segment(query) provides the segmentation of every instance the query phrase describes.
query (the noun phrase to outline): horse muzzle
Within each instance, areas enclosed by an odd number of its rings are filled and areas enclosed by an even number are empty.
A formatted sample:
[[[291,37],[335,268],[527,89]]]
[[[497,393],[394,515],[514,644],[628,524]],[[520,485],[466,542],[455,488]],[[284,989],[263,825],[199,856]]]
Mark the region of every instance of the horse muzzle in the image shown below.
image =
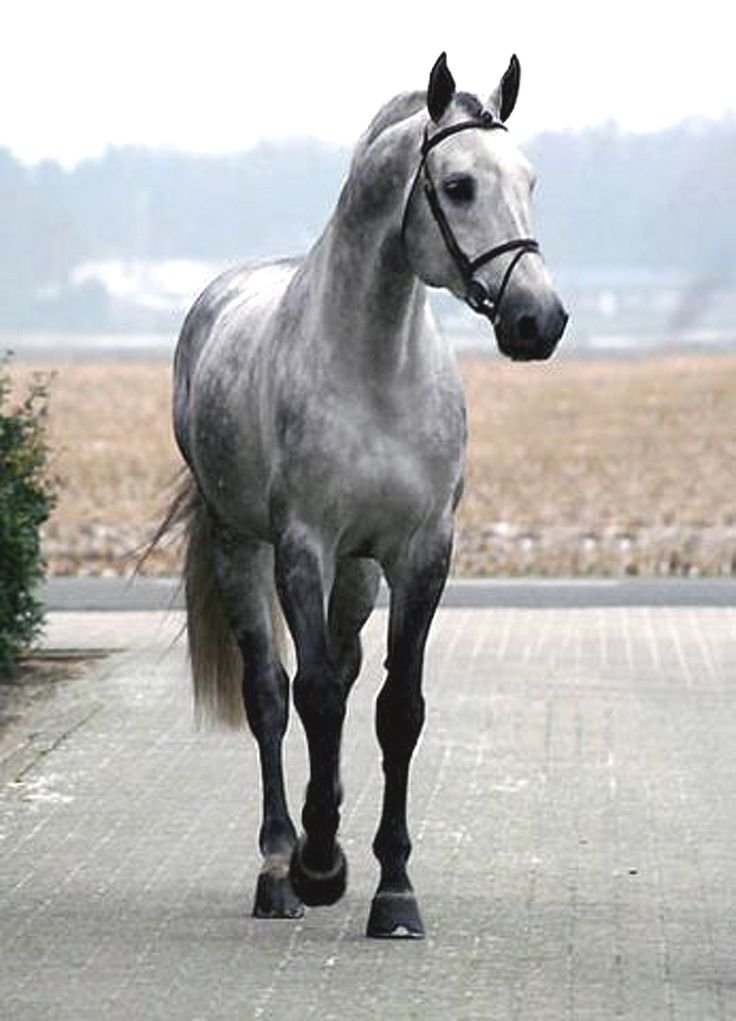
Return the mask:
[[[506,356],[515,361],[547,360],[553,354],[568,322],[568,315],[561,303],[556,298],[553,306],[547,310],[525,311],[507,316],[499,317],[494,324],[499,350]]]

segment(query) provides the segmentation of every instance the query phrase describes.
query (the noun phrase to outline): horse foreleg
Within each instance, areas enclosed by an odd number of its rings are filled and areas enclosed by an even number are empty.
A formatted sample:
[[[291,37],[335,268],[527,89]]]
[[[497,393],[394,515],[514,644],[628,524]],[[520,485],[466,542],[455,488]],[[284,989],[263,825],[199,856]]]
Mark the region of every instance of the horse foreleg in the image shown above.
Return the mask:
[[[415,895],[406,868],[411,849],[407,823],[407,799],[410,762],[424,722],[425,710],[421,686],[424,651],[430,625],[442,592],[448,572],[450,541],[442,543],[434,556],[423,560],[421,564],[409,564],[387,572],[391,591],[387,677],[376,703],[376,728],[383,755],[385,781],[382,814],[373,849],[381,868],[379,885],[371,906],[367,934],[373,937],[423,937],[424,929]]]
[[[279,595],[296,648],[297,670],[293,688],[295,705],[304,727],[308,745],[310,773],[302,816],[304,833],[295,847],[291,860],[290,876],[294,889],[307,905],[324,905],[334,903],[344,894],[347,880],[347,862],[336,837],[339,824],[339,809],[342,797],[339,775],[340,744],[346,704],[346,688],[329,654],[324,605],[323,568],[317,547],[306,533],[293,530],[283,537],[277,548],[276,572]]]
[[[380,585],[381,571],[377,562],[363,558],[347,558],[338,562],[329,601],[328,616],[328,633],[329,655],[340,676],[346,691],[350,690],[358,676],[362,660],[362,651],[360,634],[375,605]]]

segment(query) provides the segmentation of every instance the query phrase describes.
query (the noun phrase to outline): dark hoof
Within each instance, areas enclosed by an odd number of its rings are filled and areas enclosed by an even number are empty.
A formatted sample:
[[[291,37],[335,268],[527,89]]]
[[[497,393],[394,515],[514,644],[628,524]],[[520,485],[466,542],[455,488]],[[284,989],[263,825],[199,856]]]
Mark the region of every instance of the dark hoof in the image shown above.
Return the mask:
[[[336,843],[335,859],[332,868],[324,872],[311,869],[304,864],[302,857],[305,837],[301,837],[294,849],[291,860],[289,875],[294,892],[307,906],[324,906],[333,904],[341,898],[345,892],[347,884],[347,862],[340,845]]]
[[[386,891],[377,893],[372,902],[367,928],[367,937],[390,939],[424,939],[425,932],[415,896],[412,892],[397,892]]]
[[[262,870],[258,877],[253,914],[255,918],[282,919],[292,919],[304,917],[304,905],[295,893],[289,878],[289,862],[287,856],[274,857],[265,862]]]

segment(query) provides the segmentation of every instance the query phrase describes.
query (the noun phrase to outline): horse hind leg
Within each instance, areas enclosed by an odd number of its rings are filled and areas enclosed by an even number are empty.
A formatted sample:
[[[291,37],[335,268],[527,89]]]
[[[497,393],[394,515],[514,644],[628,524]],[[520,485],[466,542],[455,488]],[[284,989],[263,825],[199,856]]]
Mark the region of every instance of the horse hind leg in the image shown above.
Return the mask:
[[[216,537],[214,562],[218,588],[230,627],[243,656],[242,697],[248,724],[258,744],[263,796],[262,821],[258,842],[264,861],[258,879],[252,915],[261,918],[294,918],[303,916],[303,904],[294,892],[289,877],[289,865],[296,838],[296,832],[288,811],[283,774],[282,744],[288,721],[289,681],[279,653],[275,619],[275,593],[273,581],[273,553],[268,545],[233,538],[221,532]]]

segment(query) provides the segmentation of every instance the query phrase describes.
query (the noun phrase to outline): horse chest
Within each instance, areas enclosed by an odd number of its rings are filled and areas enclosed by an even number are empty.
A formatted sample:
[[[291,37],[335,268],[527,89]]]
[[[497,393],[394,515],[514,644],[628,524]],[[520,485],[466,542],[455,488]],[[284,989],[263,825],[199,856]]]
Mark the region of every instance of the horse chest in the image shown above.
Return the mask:
[[[367,551],[381,559],[383,553],[410,540],[414,534],[435,522],[446,519],[451,512],[461,480],[463,465],[461,451],[456,444],[427,437],[427,444],[391,439],[361,452],[355,449],[352,464],[345,469],[344,482],[335,517],[344,523],[339,529],[341,549]]]
[[[348,545],[370,545],[376,536],[414,530],[426,521],[446,514],[457,491],[463,467],[464,425],[461,405],[455,415],[442,419],[399,416],[388,421],[362,413],[342,414],[328,403],[316,414],[291,416],[291,425],[281,433],[284,482],[293,502],[301,503],[304,517],[325,529],[348,537]]]
[[[389,440],[381,443],[372,443],[363,448],[352,447],[351,457],[342,458],[343,482],[341,489],[341,502],[355,508],[356,515],[368,513],[394,514],[411,514],[422,510],[426,504],[442,498],[442,491],[445,487],[441,468],[418,456],[409,445]]]

